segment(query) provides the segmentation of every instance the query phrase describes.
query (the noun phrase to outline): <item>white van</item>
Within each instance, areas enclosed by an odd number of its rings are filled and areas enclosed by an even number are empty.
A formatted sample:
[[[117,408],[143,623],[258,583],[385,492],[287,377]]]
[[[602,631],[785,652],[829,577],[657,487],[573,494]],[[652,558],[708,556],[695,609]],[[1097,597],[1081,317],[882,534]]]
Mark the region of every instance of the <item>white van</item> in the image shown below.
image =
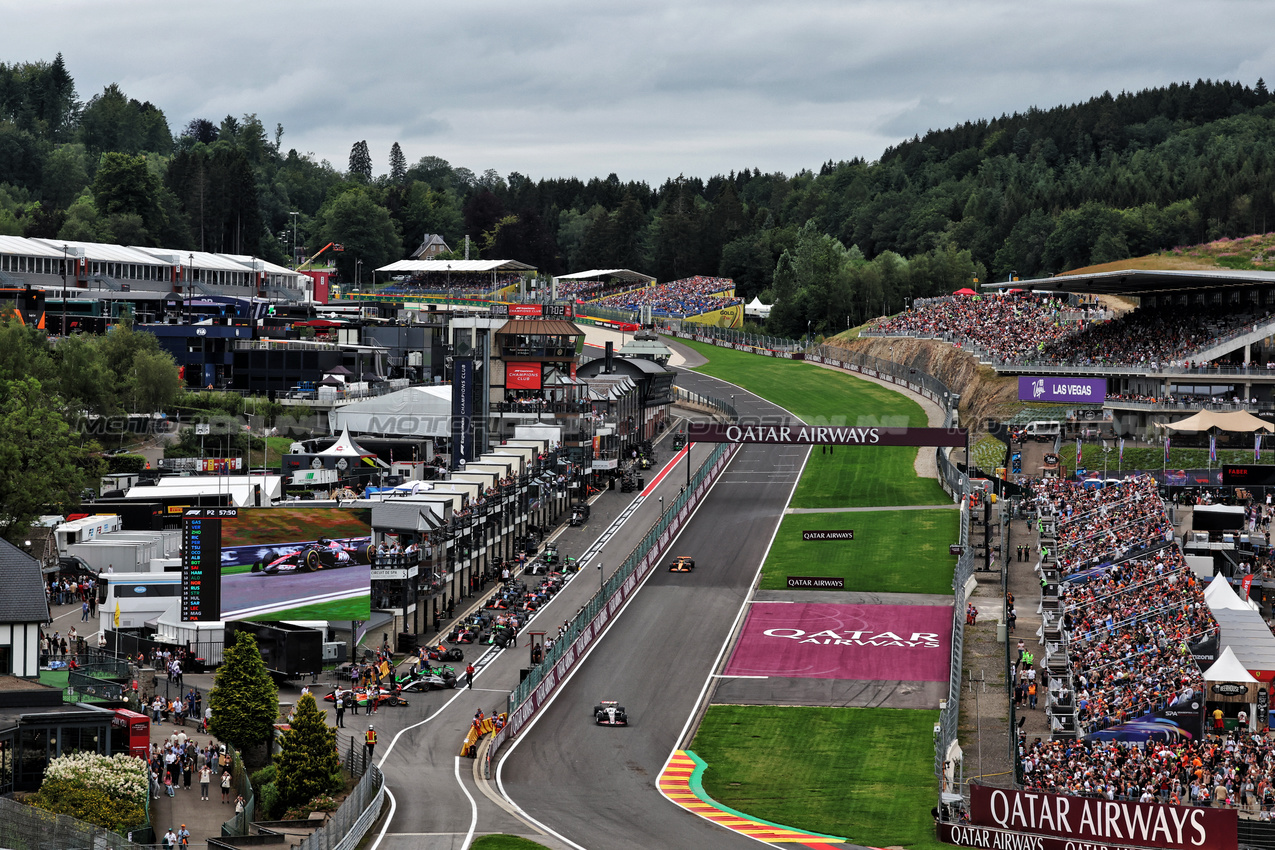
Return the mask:
[[[1054,421],[1034,421],[1027,424],[1022,433],[1024,440],[1031,439],[1042,442],[1052,441],[1061,434],[1061,423]]]

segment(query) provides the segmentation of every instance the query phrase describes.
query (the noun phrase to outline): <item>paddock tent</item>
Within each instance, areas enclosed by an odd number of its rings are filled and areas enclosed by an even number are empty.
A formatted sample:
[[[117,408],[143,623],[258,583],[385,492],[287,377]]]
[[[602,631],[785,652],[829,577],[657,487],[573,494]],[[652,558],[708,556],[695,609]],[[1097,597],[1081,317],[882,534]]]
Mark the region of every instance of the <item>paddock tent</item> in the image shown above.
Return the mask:
[[[763,319],[769,318],[773,305],[767,305],[762,303],[759,297],[754,296],[754,299],[745,306],[745,315],[751,317]]]
[[[1216,661],[1203,673],[1204,682],[1228,682],[1248,684],[1259,681],[1247,671],[1243,665],[1236,657],[1232,649],[1228,646],[1222,652]]]
[[[1205,432],[1215,429],[1225,432],[1250,432],[1262,431],[1275,432],[1275,425],[1245,411],[1218,412],[1212,411],[1203,411],[1176,422],[1164,424],[1160,426],[1172,431],[1185,432]]]
[[[399,391],[354,402],[329,412],[329,426],[334,432],[342,430],[385,436],[451,437],[451,385],[411,387]]]

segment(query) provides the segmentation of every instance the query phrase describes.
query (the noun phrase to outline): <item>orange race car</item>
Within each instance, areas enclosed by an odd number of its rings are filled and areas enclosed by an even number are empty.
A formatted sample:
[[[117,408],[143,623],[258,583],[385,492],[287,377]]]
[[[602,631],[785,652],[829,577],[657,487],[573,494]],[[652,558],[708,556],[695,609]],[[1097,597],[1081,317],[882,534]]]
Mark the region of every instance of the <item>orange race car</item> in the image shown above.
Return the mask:
[[[695,566],[694,559],[688,556],[679,556],[669,565],[669,571],[674,572],[690,572],[694,570]]]

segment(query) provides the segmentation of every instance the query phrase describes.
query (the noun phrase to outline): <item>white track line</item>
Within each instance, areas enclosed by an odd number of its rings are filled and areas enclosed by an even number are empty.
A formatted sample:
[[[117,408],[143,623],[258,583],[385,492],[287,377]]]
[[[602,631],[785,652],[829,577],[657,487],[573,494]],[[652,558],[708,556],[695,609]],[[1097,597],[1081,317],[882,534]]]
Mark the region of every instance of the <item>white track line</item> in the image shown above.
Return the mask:
[[[769,542],[752,581],[748,595],[741,605],[734,622],[723,643],[706,679],[689,717],[676,740],[674,747],[660,771],[659,776],[664,774],[677,750],[682,747],[691,726],[700,712],[701,706],[723,658],[734,639],[742,619],[752,600],[753,593],[782,521],[782,515],[776,524]],[[684,807],[677,804],[660,788],[657,781],[657,789],[664,798],[682,810],[687,811]],[[800,473],[794,482],[786,503],[790,503],[801,477]],[[802,464],[802,473],[811,454],[808,449],[806,457]],[[701,814],[693,813],[697,816],[712,823],[710,819]],[[752,836],[745,836],[764,844],[768,843]],[[734,830],[729,830],[737,834],[746,835]]]
[[[583,666],[588,658],[638,595],[642,587],[658,570],[653,568],[629,597],[622,608],[613,616],[602,633],[597,636],[589,648],[572,669],[566,678],[562,680],[543,706],[498,759],[496,773],[496,785],[501,797],[505,799],[515,811],[516,815],[537,826],[547,834],[555,837],[576,850],[587,850],[531,816],[517,804],[503,786],[503,764],[544,714],[546,710],[565,689],[566,685]],[[720,477],[720,472],[718,477],[683,524],[677,535],[669,543],[670,547],[674,546],[681,535],[690,525],[700,508],[704,505]],[[722,472],[740,455],[737,450]]]
[[[476,802],[468,790],[461,778],[460,773],[460,756],[455,756],[455,777],[458,784],[462,789],[471,806],[471,824],[464,840],[461,846],[461,850],[466,850],[469,848],[475,833],[478,821],[478,810]]]
[[[390,800],[390,810],[374,842],[370,845],[369,850],[377,850],[385,836],[389,826],[393,819],[396,809],[396,799],[386,784],[385,791]]]

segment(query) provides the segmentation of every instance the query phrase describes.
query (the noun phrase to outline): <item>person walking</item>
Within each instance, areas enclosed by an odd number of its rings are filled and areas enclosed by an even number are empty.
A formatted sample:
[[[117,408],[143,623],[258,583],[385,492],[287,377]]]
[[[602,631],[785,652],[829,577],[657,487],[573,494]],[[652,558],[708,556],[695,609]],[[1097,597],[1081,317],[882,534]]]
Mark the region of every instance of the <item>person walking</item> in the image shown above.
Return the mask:
[[[375,731],[373,725],[369,725],[365,737],[365,745],[367,758],[370,762],[374,757],[374,752],[377,741],[377,736]]]
[[[471,662],[466,666],[466,672],[467,688],[472,689],[475,670]]]

